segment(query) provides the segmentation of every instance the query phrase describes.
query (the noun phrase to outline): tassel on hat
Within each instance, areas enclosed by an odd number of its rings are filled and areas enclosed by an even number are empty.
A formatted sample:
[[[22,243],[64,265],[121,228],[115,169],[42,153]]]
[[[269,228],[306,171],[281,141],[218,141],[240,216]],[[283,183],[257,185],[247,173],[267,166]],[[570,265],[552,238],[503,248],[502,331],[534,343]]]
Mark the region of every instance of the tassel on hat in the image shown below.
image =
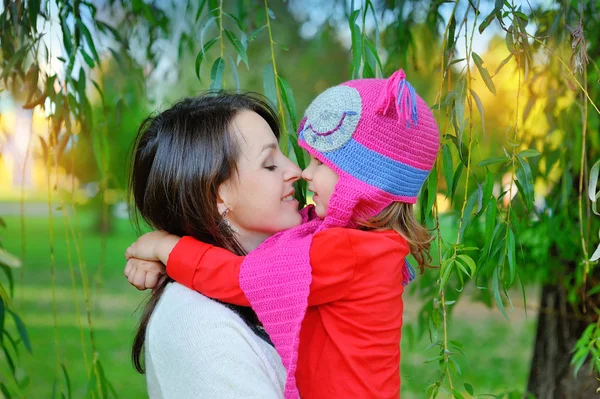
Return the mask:
[[[406,76],[404,70],[399,70],[387,79],[385,87],[380,97],[377,109],[377,113],[384,116],[390,112],[390,108],[394,105],[398,116],[402,117],[406,122],[408,127],[413,127],[417,127],[418,123],[417,95],[415,90],[411,84],[406,80]]]

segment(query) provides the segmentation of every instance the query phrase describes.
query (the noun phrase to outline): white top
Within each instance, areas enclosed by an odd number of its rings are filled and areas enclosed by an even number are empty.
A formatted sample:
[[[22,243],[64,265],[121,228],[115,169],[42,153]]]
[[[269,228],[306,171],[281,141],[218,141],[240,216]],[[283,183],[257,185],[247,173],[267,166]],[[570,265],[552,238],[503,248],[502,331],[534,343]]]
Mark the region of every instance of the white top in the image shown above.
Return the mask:
[[[285,371],[280,358],[275,349],[256,335],[237,314],[223,305],[177,283],[170,283],[165,289],[151,317],[146,334],[145,349],[146,377],[149,397],[171,399],[202,398],[229,399],[252,398],[269,399],[283,398]]]

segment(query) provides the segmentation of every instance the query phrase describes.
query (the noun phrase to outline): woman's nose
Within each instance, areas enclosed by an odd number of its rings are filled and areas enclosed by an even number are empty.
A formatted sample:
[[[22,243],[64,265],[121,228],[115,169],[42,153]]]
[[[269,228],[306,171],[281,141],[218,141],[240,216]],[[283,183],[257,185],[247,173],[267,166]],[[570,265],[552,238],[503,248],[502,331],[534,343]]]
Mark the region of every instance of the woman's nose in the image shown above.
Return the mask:
[[[312,175],[310,172],[310,164],[303,170],[301,175],[303,179],[310,182],[312,179]]]
[[[287,172],[286,170],[285,180],[288,181],[296,181],[300,179],[302,172],[302,171],[296,164],[291,161],[289,161],[289,166]]]

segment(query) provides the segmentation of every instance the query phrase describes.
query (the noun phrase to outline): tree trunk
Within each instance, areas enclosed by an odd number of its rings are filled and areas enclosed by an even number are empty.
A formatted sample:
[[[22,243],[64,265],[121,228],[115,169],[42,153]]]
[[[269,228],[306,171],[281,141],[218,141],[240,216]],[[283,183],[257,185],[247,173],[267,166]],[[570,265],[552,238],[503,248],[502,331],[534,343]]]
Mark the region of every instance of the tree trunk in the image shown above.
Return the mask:
[[[570,363],[573,348],[585,329],[592,321],[577,315],[571,305],[567,303],[566,293],[562,285],[543,285],[541,296],[541,310],[538,317],[538,322],[535,344],[527,390],[538,399],[587,399],[600,398],[596,391],[600,384],[590,367],[589,360],[579,371],[577,377],[574,376],[573,368]]]

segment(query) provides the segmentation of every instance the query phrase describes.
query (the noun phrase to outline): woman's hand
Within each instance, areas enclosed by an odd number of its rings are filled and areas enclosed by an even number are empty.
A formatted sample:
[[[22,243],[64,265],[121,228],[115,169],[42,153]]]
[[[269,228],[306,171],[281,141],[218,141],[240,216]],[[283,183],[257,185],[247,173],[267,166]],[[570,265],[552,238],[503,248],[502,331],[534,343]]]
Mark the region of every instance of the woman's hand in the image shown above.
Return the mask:
[[[156,287],[162,278],[166,277],[166,268],[164,264],[158,261],[150,261],[133,258],[129,258],[125,268],[124,273],[130,284],[137,288],[139,290],[152,289]]]
[[[164,231],[154,231],[145,234],[140,237],[125,251],[125,259],[135,258],[148,261],[160,261],[165,264],[167,263],[168,257],[171,251],[180,239],[180,237],[172,235]]]

